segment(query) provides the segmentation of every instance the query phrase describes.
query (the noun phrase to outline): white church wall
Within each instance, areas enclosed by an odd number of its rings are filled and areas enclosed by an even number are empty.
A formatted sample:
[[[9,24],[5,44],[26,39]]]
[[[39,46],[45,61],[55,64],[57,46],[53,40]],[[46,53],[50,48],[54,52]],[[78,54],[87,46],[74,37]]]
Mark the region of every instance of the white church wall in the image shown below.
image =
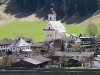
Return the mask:
[[[48,28],[53,29],[53,27],[48,23],[45,29],[50,29]]]
[[[49,14],[48,16],[48,20],[51,21],[56,21],[56,14]]]
[[[45,35],[44,38],[45,36],[45,41],[52,41],[50,40],[55,39],[55,35],[54,37],[55,32],[53,31],[45,31],[45,33],[44,31]]]

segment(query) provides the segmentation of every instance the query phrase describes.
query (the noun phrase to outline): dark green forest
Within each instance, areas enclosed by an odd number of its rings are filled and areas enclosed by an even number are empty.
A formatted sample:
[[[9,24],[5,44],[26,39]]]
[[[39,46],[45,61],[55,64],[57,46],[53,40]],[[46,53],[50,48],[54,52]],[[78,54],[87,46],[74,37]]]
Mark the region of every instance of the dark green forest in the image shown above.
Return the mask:
[[[18,10],[23,11],[27,11],[25,12],[30,11],[34,11],[38,10],[43,9],[45,13],[49,13],[49,8],[51,3],[53,3],[55,6],[55,11],[58,15],[63,16],[73,16],[74,15],[83,16],[94,13],[95,12],[99,9],[98,2],[98,0],[16,0],[17,4]]]

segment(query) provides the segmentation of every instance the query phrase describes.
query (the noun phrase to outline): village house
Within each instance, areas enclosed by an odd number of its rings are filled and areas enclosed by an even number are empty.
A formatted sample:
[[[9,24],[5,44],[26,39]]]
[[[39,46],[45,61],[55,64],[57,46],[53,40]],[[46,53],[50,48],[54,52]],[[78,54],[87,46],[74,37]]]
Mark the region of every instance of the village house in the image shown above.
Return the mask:
[[[82,42],[82,44],[93,44],[97,43],[98,37],[97,36],[93,37],[87,36],[81,36],[80,38]]]
[[[54,51],[53,55],[50,57],[52,60],[54,64],[58,64],[62,61],[60,61],[60,57],[64,56],[65,55],[67,57],[69,57],[69,61],[67,62],[72,62],[69,64],[74,64],[75,63],[74,60],[77,60],[78,63],[79,61],[82,65],[82,61],[84,58],[88,58],[93,55],[94,55],[95,52],[80,52],[82,53],[78,52],[70,52],[64,51],[66,52],[58,51]],[[76,62],[76,64],[77,64],[77,63]],[[81,65],[80,64],[80,66],[81,66]]]
[[[97,44],[96,47],[97,48],[96,51],[97,54],[100,55],[100,44]]]
[[[92,63],[89,62],[88,64],[91,68],[91,66],[96,68],[100,68],[100,58],[98,57],[95,58],[95,59],[90,62]]]
[[[9,50],[13,52],[17,52],[16,53],[22,50],[26,49],[30,49],[31,45],[24,40],[20,37],[18,38],[10,45],[10,49]]]
[[[11,67],[15,67],[19,68],[17,67],[21,68],[19,67],[26,68],[45,68],[48,64],[49,66],[49,64],[51,60],[51,59],[45,57],[41,55],[37,55],[27,54],[19,54],[17,55],[10,55],[10,58],[12,61]]]
[[[22,37],[18,37],[14,39],[8,39],[0,40],[0,53],[4,53],[8,51],[9,49],[10,51],[10,46],[16,39],[21,38],[26,42],[30,44],[33,43],[31,39],[24,37],[20,36]]]
[[[44,41],[50,41],[54,39],[58,39],[67,38],[65,37],[70,36],[66,33],[66,29],[60,21],[56,21],[56,14],[54,10],[54,6],[55,5],[51,4],[50,9],[50,14],[48,16],[48,21],[49,21],[45,28],[44,29]]]
[[[39,50],[40,52],[40,53],[44,54],[50,52],[48,51],[52,49],[51,48],[49,44],[45,42],[36,42],[38,43],[33,43],[31,46],[32,51],[34,51]]]
[[[39,42],[31,44],[31,49],[33,50],[37,49],[41,49],[44,44],[44,42]]]
[[[0,43],[0,53],[3,53],[8,51],[9,50],[10,44],[11,44],[15,41],[11,39],[3,39],[5,40],[1,40]]]
[[[66,37],[68,38],[58,39],[51,41],[50,45],[52,50],[56,50],[60,51],[61,49],[61,45],[63,41],[64,47],[64,51],[79,51],[80,49],[80,45],[81,44],[75,43],[75,39],[70,37]]]
[[[65,47],[66,52],[67,51],[72,51],[70,52],[74,51],[75,52],[80,51],[80,44],[73,44],[67,43]]]

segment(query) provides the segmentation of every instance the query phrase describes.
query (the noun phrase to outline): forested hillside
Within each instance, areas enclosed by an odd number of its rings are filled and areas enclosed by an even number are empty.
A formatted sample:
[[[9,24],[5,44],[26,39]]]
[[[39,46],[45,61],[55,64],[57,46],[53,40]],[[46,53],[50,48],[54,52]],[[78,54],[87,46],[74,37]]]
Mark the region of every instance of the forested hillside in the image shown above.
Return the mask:
[[[77,24],[86,22],[85,23],[93,22],[96,23],[100,23],[100,17],[99,19],[100,13],[100,0],[0,0],[0,23],[2,23],[1,20],[5,20],[6,23],[6,21],[11,19],[11,21],[17,19],[21,18],[19,19],[22,21],[34,21],[43,20],[47,20],[47,14],[48,14],[50,10],[49,7],[50,9],[50,4],[53,3],[55,7],[55,11],[57,14],[57,20],[61,20],[62,22],[66,22],[68,24],[76,23]]]
[[[24,11],[28,12],[26,11],[34,11],[38,10],[43,9],[45,13],[48,13],[49,12],[49,8],[48,10],[50,4],[53,3],[55,5],[55,9],[56,13],[60,16],[74,16],[72,15],[84,16],[88,14],[91,14],[95,12],[99,9],[99,0],[16,0],[17,4],[17,6],[18,10],[26,12]]]

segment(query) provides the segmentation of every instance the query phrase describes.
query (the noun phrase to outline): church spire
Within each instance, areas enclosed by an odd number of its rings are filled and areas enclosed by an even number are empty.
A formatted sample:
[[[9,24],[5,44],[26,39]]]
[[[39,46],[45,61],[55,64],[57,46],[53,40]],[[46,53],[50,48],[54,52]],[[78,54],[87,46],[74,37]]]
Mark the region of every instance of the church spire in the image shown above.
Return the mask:
[[[51,4],[50,7],[50,12],[48,16],[48,20],[51,21],[56,21],[56,14],[54,10],[54,4]]]

